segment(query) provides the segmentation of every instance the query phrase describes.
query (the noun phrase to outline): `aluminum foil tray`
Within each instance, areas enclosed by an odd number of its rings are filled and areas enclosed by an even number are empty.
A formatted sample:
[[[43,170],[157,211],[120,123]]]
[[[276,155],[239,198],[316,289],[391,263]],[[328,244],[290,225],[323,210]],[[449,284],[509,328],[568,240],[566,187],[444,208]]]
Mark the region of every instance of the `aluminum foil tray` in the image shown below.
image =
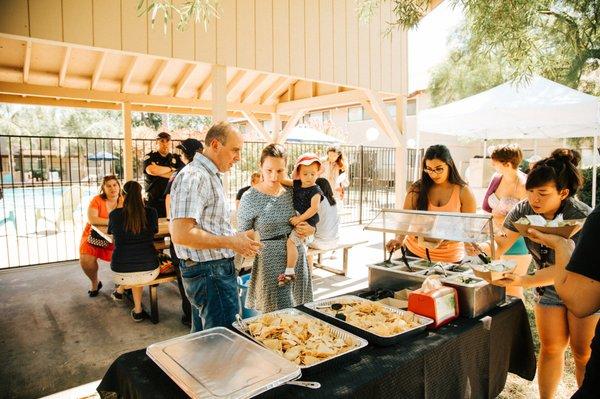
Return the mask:
[[[228,399],[249,398],[299,377],[302,373],[299,367],[236,333],[226,328],[217,327],[150,345],[145,352],[183,391],[193,398],[204,399],[215,398]]]
[[[353,325],[328,314],[318,308],[324,306],[330,306],[341,301],[368,302],[374,302],[367,299],[352,295],[346,295],[338,297],[326,299],[305,304],[304,306],[311,310],[327,317],[334,324],[368,340],[369,342],[379,346],[388,346],[393,345],[408,339],[423,332],[429,324],[433,323],[432,319],[414,314],[419,326],[391,336],[382,336]],[[379,304],[391,312],[403,315],[406,311],[379,303]]]
[[[311,315],[294,308],[288,308],[244,319],[242,323],[251,323],[254,321],[259,319],[267,314],[274,315],[284,315],[301,316],[306,317],[318,323],[323,324],[329,327],[336,338],[350,338],[354,340],[356,344],[355,347],[345,352],[326,358],[321,361],[307,366],[305,365],[295,366],[300,368],[305,375],[308,371],[313,372],[316,370],[320,370],[323,365],[329,366],[340,358],[350,354],[368,345],[366,340],[348,332],[329,323]],[[257,340],[243,327],[238,320],[231,325],[236,329],[253,341],[262,346],[261,342]],[[276,356],[294,365],[296,364],[288,361],[273,352],[272,353]]]

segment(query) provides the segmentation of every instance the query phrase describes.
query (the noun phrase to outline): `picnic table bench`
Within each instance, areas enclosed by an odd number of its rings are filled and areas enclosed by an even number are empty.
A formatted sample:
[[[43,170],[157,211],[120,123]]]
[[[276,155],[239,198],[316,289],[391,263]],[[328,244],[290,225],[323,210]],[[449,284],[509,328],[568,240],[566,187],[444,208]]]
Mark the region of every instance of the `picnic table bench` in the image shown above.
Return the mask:
[[[314,266],[333,273],[336,274],[346,276],[348,270],[349,250],[355,246],[363,244],[367,242],[367,240],[356,240],[354,241],[341,241],[332,246],[328,246],[323,248],[313,248],[309,247],[307,252],[307,256],[317,256],[317,261]],[[332,251],[336,251],[337,250],[343,250],[342,266],[342,270],[338,269],[327,266],[322,264],[322,254]]]

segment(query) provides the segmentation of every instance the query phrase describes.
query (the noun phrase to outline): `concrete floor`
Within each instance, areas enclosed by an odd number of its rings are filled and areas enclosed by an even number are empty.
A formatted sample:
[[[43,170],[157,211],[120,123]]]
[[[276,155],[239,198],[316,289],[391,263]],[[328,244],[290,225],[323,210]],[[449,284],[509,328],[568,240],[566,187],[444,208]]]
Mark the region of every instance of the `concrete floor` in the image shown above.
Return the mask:
[[[81,271],[77,262],[55,264],[0,271],[0,351],[2,363],[0,370],[0,398],[37,398],[65,390],[101,379],[110,364],[122,353],[146,347],[150,344],[186,334],[190,330],[179,322],[181,317],[179,293],[174,284],[164,284],[159,287],[160,323],[155,325],[147,320],[140,323],[133,322],[129,315],[130,304],[114,302],[109,296],[113,286],[109,266],[105,263],[100,266],[100,277],[105,285],[97,298],[89,298],[87,294],[89,282]],[[315,298],[330,297],[359,289],[367,286],[367,268],[363,265],[382,260],[381,234],[362,231],[361,225],[342,228],[341,236],[369,240],[368,244],[352,249],[350,253],[350,265],[348,277],[338,276],[315,268],[313,282]],[[330,265],[336,265],[341,263],[341,253],[337,253],[336,258],[323,260]],[[146,289],[143,300],[148,301]]]

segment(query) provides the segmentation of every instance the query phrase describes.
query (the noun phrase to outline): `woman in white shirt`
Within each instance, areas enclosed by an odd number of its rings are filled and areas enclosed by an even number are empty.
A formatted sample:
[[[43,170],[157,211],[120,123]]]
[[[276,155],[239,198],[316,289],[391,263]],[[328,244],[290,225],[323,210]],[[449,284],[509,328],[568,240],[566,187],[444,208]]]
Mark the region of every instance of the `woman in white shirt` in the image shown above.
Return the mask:
[[[318,249],[328,249],[336,246],[339,238],[339,218],[337,209],[337,205],[332,188],[327,179],[321,177],[316,179],[316,184],[320,187],[325,196],[325,200],[321,201],[318,212],[319,216],[319,221],[316,226],[316,231],[310,247]]]

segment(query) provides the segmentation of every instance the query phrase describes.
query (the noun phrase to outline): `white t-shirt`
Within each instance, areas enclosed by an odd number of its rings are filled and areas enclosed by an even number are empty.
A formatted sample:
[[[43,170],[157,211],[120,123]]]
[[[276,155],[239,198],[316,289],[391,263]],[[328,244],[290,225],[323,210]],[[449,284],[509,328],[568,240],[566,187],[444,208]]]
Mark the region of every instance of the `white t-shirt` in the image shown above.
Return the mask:
[[[319,210],[319,221],[316,226],[316,230],[313,241],[310,245],[310,247],[320,249],[326,249],[330,247],[335,247],[339,238],[339,218],[337,210],[337,205],[331,206],[326,198],[320,203]]]

